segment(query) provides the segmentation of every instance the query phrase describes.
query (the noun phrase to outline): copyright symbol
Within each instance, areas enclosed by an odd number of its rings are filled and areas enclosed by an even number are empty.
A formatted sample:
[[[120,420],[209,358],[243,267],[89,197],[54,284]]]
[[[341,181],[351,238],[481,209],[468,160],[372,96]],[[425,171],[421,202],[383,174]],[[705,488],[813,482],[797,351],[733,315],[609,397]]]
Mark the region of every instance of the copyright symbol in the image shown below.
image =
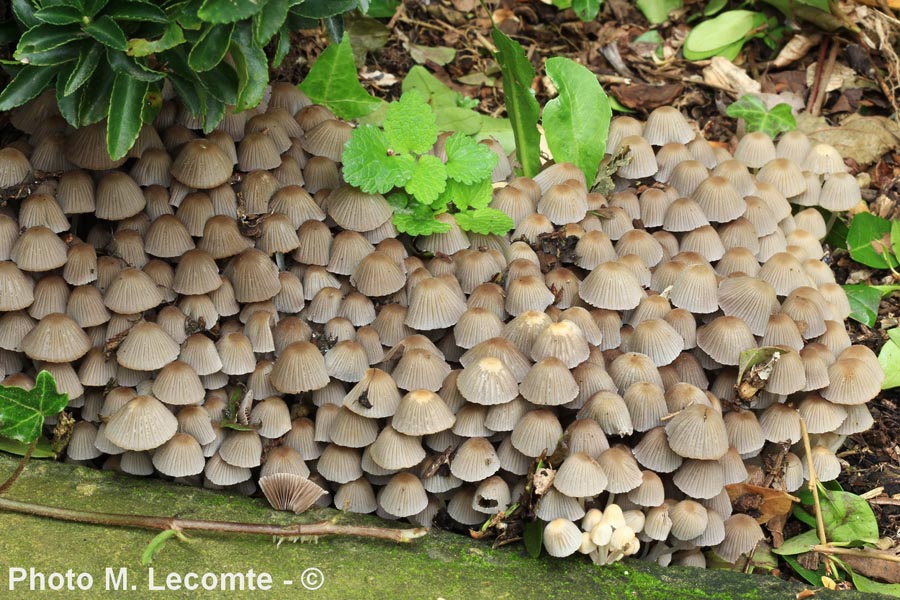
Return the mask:
[[[313,591],[320,589],[323,585],[325,580],[324,575],[318,568],[312,567],[304,570],[302,573],[300,578],[301,584],[306,590]]]

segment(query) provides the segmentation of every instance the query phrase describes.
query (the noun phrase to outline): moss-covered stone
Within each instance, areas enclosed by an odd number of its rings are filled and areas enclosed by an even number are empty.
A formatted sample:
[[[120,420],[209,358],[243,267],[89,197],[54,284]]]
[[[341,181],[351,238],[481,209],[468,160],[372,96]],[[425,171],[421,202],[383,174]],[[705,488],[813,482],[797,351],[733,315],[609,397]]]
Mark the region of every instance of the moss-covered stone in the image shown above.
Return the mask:
[[[170,540],[154,561],[154,585],[164,585],[168,573],[245,573],[250,569],[271,574],[274,583],[266,598],[393,599],[417,598],[474,599],[580,598],[603,599],[791,599],[804,586],[786,583],[772,577],[683,568],[662,568],[635,560],[601,568],[582,558],[532,560],[519,546],[492,550],[489,545],[449,533],[436,532],[406,545],[376,540],[332,537],[299,543],[281,542],[258,536],[191,533],[194,544]],[[149,591],[149,570],[140,564],[140,554],[155,535],[153,531],[72,523],[0,512],[0,597],[28,598],[27,581],[9,589],[9,567],[19,567],[45,573],[73,571],[89,573],[94,579],[91,591],[67,591],[62,597],[69,599],[104,597],[133,598],[257,597],[265,594],[246,591],[229,594],[183,590]],[[282,524],[317,521],[335,516],[333,510],[315,509],[299,517],[269,510],[264,501],[49,462],[33,462],[10,492],[9,498],[80,510]],[[301,577],[308,568],[318,568],[324,576],[322,587],[314,592],[304,590]],[[127,591],[105,590],[107,569],[117,576],[123,567],[128,569]],[[340,522],[397,527],[374,518],[346,514]],[[879,596],[817,591],[816,598],[852,600]],[[0,481],[13,471],[16,459],[0,454]]]

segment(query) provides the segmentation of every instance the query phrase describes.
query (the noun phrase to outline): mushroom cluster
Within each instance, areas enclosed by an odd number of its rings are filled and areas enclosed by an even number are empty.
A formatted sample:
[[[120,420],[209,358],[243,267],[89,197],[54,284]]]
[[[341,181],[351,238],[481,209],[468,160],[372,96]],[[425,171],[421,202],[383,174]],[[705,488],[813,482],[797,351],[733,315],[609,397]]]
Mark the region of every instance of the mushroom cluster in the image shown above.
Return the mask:
[[[103,122],[72,132],[57,113],[52,92],[11,113],[11,123],[27,135],[0,151],[0,185],[10,200],[0,211],[0,369],[4,385],[31,386],[37,370],[48,370],[68,397],[76,423],[66,455],[73,462],[253,494],[258,483],[278,507],[297,509],[312,502],[429,525],[441,511],[463,527],[482,523],[521,498],[547,526],[544,543],[554,557],[583,551],[602,563],[638,552],[661,563],[704,564],[703,546],[733,561],[763,536],[755,519],[733,512],[725,485],[766,480],[789,492],[802,486],[811,461],[820,480],[835,479],[841,468],[835,452],[845,437],[873,423],[865,403],[878,393],[883,375],[872,351],[851,344],[843,323],[851,308],[824,259],[825,221],[815,207],[843,212],[860,202],[860,190],[836,151],[793,131],[776,142],[754,132],[742,138],[733,155],[706,142],[675,108],[657,108],[645,123],[623,116],[612,121],[608,152],[630,151],[606,197],[590,190],[581,171],[569,163],[552,164],[534,178],[514,177],[501,148],[492,206],[509,214],[516,228],[507,238],[466,233],[446,214],[450,231],[415,240],[398,237],[386,198],[352,188],[341,180],[341,151],[353,127],[308,100],[291,84],[276,83],[259,109],[227,115],[218,128],[203,138],[198,119],[168,100],[125,160],[109,160]],[[742,350],[777,347],[749,393],[735,391]],[[812,453],[802,452],[801,417],[812,435]],[[533,485],[540,465],[544,486]]]

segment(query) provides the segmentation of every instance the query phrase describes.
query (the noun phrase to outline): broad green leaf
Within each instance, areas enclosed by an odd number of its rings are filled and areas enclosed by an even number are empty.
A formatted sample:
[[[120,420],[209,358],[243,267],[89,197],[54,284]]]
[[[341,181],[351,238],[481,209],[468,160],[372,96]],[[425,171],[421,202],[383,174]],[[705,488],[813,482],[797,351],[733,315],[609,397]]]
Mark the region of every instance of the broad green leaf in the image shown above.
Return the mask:
[[[68,405],[68,394],[58,393],[55,381],[48,371],[39,371],[32,391],[16,387],[0,386],[0,435],[28,444],[37,439],[41,432],[45,418],[60,413]]]
[[[74,128],[81,127],[78,112],[83,93],[88,93],[87,87],[83,86],[78,90],[68,95],[64,95],[65,85],[68,80],[71,76],[72,70],[68,69],[69,65],[65,65],[60,69],[57,77],[55,90],[57,102],[57,106],[61,116]]]
[[[107,58],[112,69],[117,73],[126,74],[132,78],[146,82],[161,81],[166,75],[162,72],[153,70],[140,63],[142,59],[128,56],[123,52],[107,48]]]
[[[357,0],[306,0],[295,7],[297,13],[307,18],[316,19],[326,19],[353,10],[357,7]]]
[[[18,61],[23,53],[38,53],[47,51],[69,43],[74,40],[86,37],[84,32],[74,25],[70,26],[57,26],[46,24],[40,24],[24,32],[19,40],[16,50],[12,56]]]
[[[228,50],[235,25],[231,24],[218,24],[208,25],[197,42],[193,45],[188,57],[188,63],[193,70],[200,72],[208,71],[221,62]]]
[[[535,75],[534,69],[521,46],[494,26],[492,30],[492,37],[498,51],[495,55],[502,72],[504,98],[512,127],[516,145],[516,154],[525,176],[532,177],[538,173],[541,164],[540,147],[540,134],[537,128],[540,111],[540,107],[531,88]]]
[[[497,156],[484,144],[480,144],[472,138],[457,131],[445,140],[445,151],[447,155],[447,175],[452,179],[465,184],[471,184],[489,178],[498,161]]]
[[[402,187],[408,182],[415,168],[415,161],[410,155],[390,155],[386,134],[378,128],[368,124],[355,129],[345,147],[342,157],[343,175],[346,182],[368,193],[387,193],[395,187]]]
[[[883,344],[878,357],[879,363],[885,375],[885,378],[882,385],[882,389],[891,389],[900,386],[900,328],[895,327],[888,331],[888,335],[889,339]]]
[[[814,528],[791,538],[787,539],[780,547],[772,550],[775,554],[782,555],[795,555],[804,553],[810,551],[811,547],[820,543],[817,531]]]
[[[24,29],[30,28],[40,24],[41,22],[35,16],[36,9],[30,0],[12,0],[11,4],[12,8],[12,12],[18,22],[22,24]]]
[[[0,111],[9,110],[23,104],[36,97],[49,87],[58,72],[56,68],[45,68],[26,65],[19,72],[0,93]]]
[[[503,235],[510,231],[514,226],[513,220],[503,212],[493,208],[485,207],[454,214],[454,217],[461,228],[464,230],[486,235],[491,234]]]
[[[437,203],[433,204],[433,207],[441,206],[445,207],[451,203],[460,211],[470,208],[474,209],[487,207],[491,201],[493,188],[489,178],[485,178],[472,184],[464,184],[452,179],[448,179],[446,189]]]
[[[141,57],[165,51],[175,47],[185,42],[184,33],[180,26],[176,23],[172,21],[168,26],[161,37],[157,39],[133,38],[129,40],[126,51],[128,55],[133,56]]]
[[[890,240],[891,222],[870,213],[860,213],[853,218],[847,237],[847,245],[852,259],[860,263],[870,267],[882,269],[898,266],[897,258],[890,253]]]
[[[96,44],[91,44],[90,49],[86,52],[80,54],[77,64],[65,83],[64,95],[69,95],[78,89],[92,76],[98,65],[103,54],[103,46]]]
[[[853,545],[874,544],[878,539],[878,524],[875,516],[867,501],[859,496],[848,492],[832,490],[821,488],[819,492],[821,511],[827,539],[833,543],[840,543]],[[813,501],[812,492],[805,490],[796,494],[801,501],[800,505],[795,506],[794,512],[802,511],[801,505],[808,508],[811,515]]]
[[[455,106],[445,106],[443,107],[435,107],[435,119],[438,130],[442,132],[451,131],[457,131],[465,134],[472,135],[476,134],[481,128],[483,121],[482,119],[483,115],[470,108],[466,108]]]
[[[768,110],[762,100],[757,96],[750,94],[746,94],[726,108],[726,113],[733,118],[739,118],[745,120],[748,132],[761,131],[774,139],[780,133],[796,129],[796,121],[788,104],[781,103]]]
[[[198,78],[205,89],[215,98],[227,104],[231,105],[236,102],[237,96],[238,79],[234,70],[230,65],[223,61],[213,69],[209,71],[196,73],[196,77]]]
[[[339,43],[345,33],[343,25],[343,17],[339,16],[330,16],[323,19],[323,24],[329,36],[330,40],[334,43]]]
[[[339,117],[345,119],[353,119],[366,115],[379,107],[380,101],[367,93],[358,80],[349,36],[345,35],[338,44],[331,44],[320,55],[311,68],[306,78],[300,83],[299,88],[315,103],[325,105]]]
[[[82,18],[81,11],[74,6],[64,5],[56,5],[52,6],[46,6],[36,11],[33,16],[43,22],[54,25],[66,25],[80,23]]]
[[[110,94],[115,77],[110,67],[102,62],[84,88],[85,93],[81,94],[81,101],[78,108],[78,119],[82,126],[93,124],[107,117],[110,99]]]
[[[263,98],[268,80],[268,61],[264,52],[260,47],[253,45],[249,24],[241,24],[233,31],[231,46],[231,54],[238,77],[238,95],[234,110],[238,112],[257,106]]]
[[[251,0],[204,0],[197,13],[200,18],[205,21],[211,23],[232,23],[244,20],[256,14],[261,8],[262,2]]]
[[[587,181],[593,182],[604,154],[611,116],[611,110],[608,100],[595,75],[586,68],[567,58],[555,57],[547,60],[545,67],[547,74],[558,89],[559,95],[546,103],[542,119],[548,145],[556,162],[570,162],[579,167],[585,175]]]
[[[825,575],[825,562],[820,560],[820,565],[818,571],[813,571],[802,566],[795,556],[784,555],[783,558],[791,567],[796,573],[809,583],[815,586],[822,586],[822,576]]]
[[[543,531],[546,523],[538,518],[533,521],[526,522],[523,529],[523,541],[527,552],[533,558],[539,558],[543,547]]]
[[[400,0],[371,0],[369,4],[369,9],[363,12],[369,16],[377,19],[384,18],[391,18],[395,13],[400,4]]]
[[[477,140],[493,139],[500,143],[503,148],[505,153],[510,154],[515,150],[515,141],[510,120],[506,118],[501,118],[491,117],[487,115],[480,115],[481,119],[481,125],[476,133],[474,134]]]
[[[427,154],[419,157],[411,176],[404,186],[405,191],[414,196],[419,203],[431,205],[446,188],[447,180],[447,170],[439,158]]]
[[[463,96],[446,85],[420,65],[415,65],[409,71],[401,84],[402,92],[406,92],[410,90],[416,90],[423,94],[436,112],[440,113],[441,107],[450,107],[473,108],[478,105],[478,101]]]
[[[24,456],[30,444],[26,444],[20,441],[0,436],[0,451],[20,456]],[[54,458],[57,456],[52,449],[50,442],[46,438],[41,437],[37,445],[31,453],[31,459]]]
[[[847,296],[851,309],[849,317],[870,327],[874,327],[881,298],[881,293],[872,287],[864,284],[843,285],[844,292]]]
[[[431,62],[438,65],[443,66],[453,61],[456,55],[456,50],[449,47],[436,47],[414,44],[409,44],[410,57],[417,63],[424,64]]]
[[[68,43],[45,51],[35,52],[27,51],[17,52],[15,57],[20,63],[36,66],[54,66],[69,62],[74,62],[84,49],[84,40],[76,39]],[[88,42],[88,44],[93,44],[93,42]]]
[[[163,100],[161,90],[161,84],[158,82],[153,82],[149,84],[144,103],[142,107],[141,119],[145,127],[151,126],[157,117],[163,105]]]
[[[450,224],[439,221],[435,218],[436,213],[432,208],[426,205],[415,203],[412,207],[399,212],[395,212],[393,222],[398,231],[414,236],[426,236],[435,233],[443,233],[449,231],[451,227]]]
[[[680,0],[637,0],[636,6],[651,24],[660,24],[666,21],[670,13],[674,10],[681,9],[684,3]]]
[[[90,23],[82,25],[82,30],[94,39],[107,47],[122,51],[126,51],[128,46],[128,41],[122,29],[112,18],[107,15],[103,15]]]
[[[204,90],[202,84],[192,78],[189,79],[175,74],[170,73],[168,78],[177,92],[178,96],[181,101],[192,115],[200,115],[203,109],[199,92]]]
[[[900,220],[892,220],[891,223],[891,231],[890,235],[891,245],[891,249],[895,257],[900,257]]]
[[[138,0],[120,0],[107,9],[104,13],[116,20],[121,20],[138,21],[160,23],[164,24],[169,22],[167,15],[161,8],[149,2]]]
[[[277,68],[280,66],[290,49],[290,29],[285,25],[280,30],[276,39],[276,48],[272,60],[272,67]]]
[[[572,8],[580,20],[587,22],[588,21],[593,21],[598,15],[601,3],[601,0],[572,0]]]
[[[84,8],[84,14],[92,18],[108,5],[110,0],[80,0]]]
[[[253,16],[252,24],[254,41],[259,46],[265,46],[269,41],[280,29],[284,23],[289,9],[294,0],[266,0],[260,12]]]
[[[114,161],[124,157],[134,144],[142,125],[141,116],[145,94],[148,88],[148,82],[138,80],[125,73],[118,73],[116,77],[111,91],[107,127],[107,148],[110,156]]]
[[[708,2],[704,8],[703,15],[706,16],[713,16],[718,13],[727,6],[727,0],[712,0]]]
[[[883,583],[874,581],[850,569],[851,578],[856,589],[862,592],[882,594],[900,598],[900,584],[894,583]]]
[[[394,151],[400,153],[408,153],[423,154],[429,151],[437,140],[438,131],[436,126],[434,113],[421,94],[415,91],[411,91],[403,94],[400,99],[389,104],[383,126],[390,148]]]
[[[724,12],[714,18],[701,23],[692,29],[685,40],[683,50],[685,57],[689,60],[696,60],[710,57],[718,54],[720,50],[733,44],[742,42],[747,34],[754,29],[758,13],[745,10],[734,10]]]

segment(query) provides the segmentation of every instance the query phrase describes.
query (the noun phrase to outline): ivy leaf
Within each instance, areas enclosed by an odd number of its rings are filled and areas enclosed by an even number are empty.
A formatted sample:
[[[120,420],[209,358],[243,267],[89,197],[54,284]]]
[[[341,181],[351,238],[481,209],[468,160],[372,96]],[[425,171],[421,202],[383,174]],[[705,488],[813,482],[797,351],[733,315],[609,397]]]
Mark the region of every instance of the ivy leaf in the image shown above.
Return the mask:
[[[781,103],[768,110],[763,101],[757,96],[750,94],[746,94],[726,108],[726,113],[733,118],[743,119],[746,123],[748,132],[761,131],[774,139],[780,133],[796,129],[796,121],[791,111],[791,107],[785,103]]]
[[[476,209],[488,206],[492,199],[493,188],[489,179],[484,179],[473,184],[468,185],[448,178],[447,187],[441,198],[443,204],[453,203],[456,208],[461,211],[470,208]]]
[[[298,86],[314,103],[326,106],[342,119],[355,119],[368,114],[377,108],[382,102],[367,93],[358,80],[349,35],[345,34],[339,44],[329,45],[320,55],[311,68],[309,73]]]
[[[383,126],[390,146],[395,151],[399,153],[410,153],[423,154],[428,152],[437,140],[438,131],[433,110],[427,103],[424,97],[418,91],[411,91],[403,93],[399,100],[389,104]]]
[[[426,236],[435,233],[445,233],[451,229],[450,224],[439,221],[435,218],[436,214],[432,208],[426,205],[420,204],[416,204],[413,208],[400,212],[394,214],[393,222],[398,231],[414,236]]]
[[[45,418],[61,412],[68,405],[68,395],[57,391],[56,383],[48,371],[41,371],[37,376],[32,390],[15,387],[0,386],[0,435],[26,443],[32,443],[40,434]]]
[[[344,180],[367,193],[385,193],[396,187],[403,187],[410,179],[415,169],[415,161],[410,155],[389,155],[387,138],[383,131],[371,125],[364,125],[355,129],[346,145],[342,156]]]
[[[472,184],[482,179],[489,178],[498,161],[498,157],[485,144],[480,144],[470,137],[460,132],[452,134],[446,141],[445,148],[448,159],[446,164],[448,177],[461,183]]]
[[[447,178],[447,171],[441,160],[432,155],[425,154],[419,157],[411,177],[405,185],[405,190],[414,196],[419,203],[431,205],[446,188]]]
[[[457,222],[462,229],[476,233],[483,234],[491,234],[504,235],[514,227],[514,222],[510,217],[501,211],[488,207],[456,213],[454,216]]]

